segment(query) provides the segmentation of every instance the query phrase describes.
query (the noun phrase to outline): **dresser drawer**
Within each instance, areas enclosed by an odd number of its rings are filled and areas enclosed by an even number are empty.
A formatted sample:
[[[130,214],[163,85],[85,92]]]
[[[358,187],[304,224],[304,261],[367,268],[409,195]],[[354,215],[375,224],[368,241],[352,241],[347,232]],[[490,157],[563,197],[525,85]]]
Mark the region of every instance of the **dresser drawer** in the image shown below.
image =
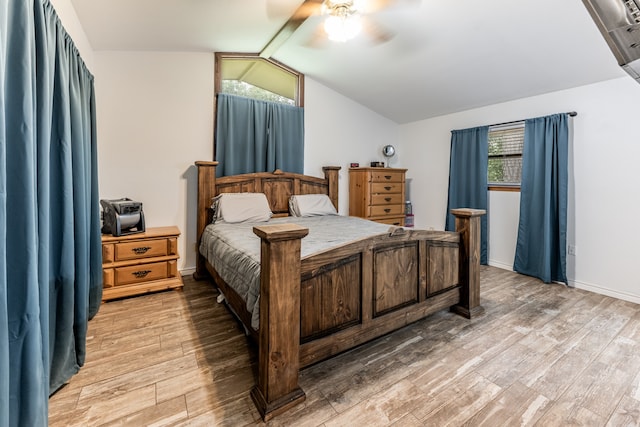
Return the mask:
[[[371,182],[404,182],[404,178],[405,172],[389,171],[382,170],[380,171],[376,171],[371,173]]]
[[[377,222],[391,225],[400,226],[404,226],[404,223],[405,217],[403,216],[399,217],[395,217],[378,219],[374,220]]]
[[[401,193],[403,188],[404,183],[395,183],[389,182],[391,183],[371,183],[371,192],[372,196],[378,194]]]
[[[382,205],[378,206],[369,206],[369,216],[373,217],[382,216],[398,216],[404,214],[404,205]]]
[[[170,255],[170,239],[166,238],[160,239],[150,239],[138,241],[115,243],[115,261],[121,261],[144,258]]]
[[[131,266],[119,267],[114,269],[114,285],[117,286],[163,279],[171,276],[171,261],[164,261]],[[174,260],[172,264],[176,264]]]
[[[402,204],[403,202],[401,193],[390,193],[388,194],[377,194],[371,195],[371,205],[383,205],[398,204]]]

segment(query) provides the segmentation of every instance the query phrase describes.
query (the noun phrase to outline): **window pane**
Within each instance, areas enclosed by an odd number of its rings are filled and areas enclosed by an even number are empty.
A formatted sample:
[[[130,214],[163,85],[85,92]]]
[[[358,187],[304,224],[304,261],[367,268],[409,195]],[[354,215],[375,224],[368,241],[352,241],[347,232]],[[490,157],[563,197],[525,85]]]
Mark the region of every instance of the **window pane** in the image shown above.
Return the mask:
[[[524,124],[517,124],[504,127],[499,127],[491,128],[489,132],[488,180],[490,184],[496,184],[519,185],[521,180],[522,162],[522,155],[524,140]]]
[[[223,93],[242,96],[254,99],[280,103],[295,106],[295,100],[287,98],[278,94],[269,91],[242,81],[234,80],[222,80],[222,88],[221,92]]]

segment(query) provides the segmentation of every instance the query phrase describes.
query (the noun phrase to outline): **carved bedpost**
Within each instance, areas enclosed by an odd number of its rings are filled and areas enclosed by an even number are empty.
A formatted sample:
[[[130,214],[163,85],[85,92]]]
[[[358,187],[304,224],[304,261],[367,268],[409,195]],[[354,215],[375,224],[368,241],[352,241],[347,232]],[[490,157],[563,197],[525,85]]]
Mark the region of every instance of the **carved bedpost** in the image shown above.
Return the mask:
[[[260,312],[258,376],[257,385],[251,390],[251,396],[265,422],[306,399],[306,395],[298,385],[300,341],[300,292],[301,264],[300,257],[301,239],[308,234],[309,229],[293,224],[254,226],[254,233],[261,238]]]
[[[451,307],[452,311],[469,319],[472,317],[482,314],[484,310],[480,303],[480,263],[481,229],[481,218],[487,211],[479,209],[462,208],[451,210],[452,214],[456,217],[455,222],[456,231],[460,233],[462,246],[460,255],[459,266],[459,280],[462,285],[461,294],[461,300],[459,304]]]
[[[338,211],[338,199],[339,177],[339,172],[341,168],[340,166],[324,166],[323,169],[325,176],[325,178],[328,182],[328,195],[334,206]]]
[[[197,193],[198,201],[197,205],[199,208],[197,214],[197,245],[199,245],[202,234],[206,226],[211,220],[209,211],[199,207],[211,205],[211,200],[215,194],[216,168],[219,162],[211,161],[195,161],[197,168]],[[205,258],[198,252],[197,255],[196,271],[194,274],[194,279],[198,280],[206,276]]]

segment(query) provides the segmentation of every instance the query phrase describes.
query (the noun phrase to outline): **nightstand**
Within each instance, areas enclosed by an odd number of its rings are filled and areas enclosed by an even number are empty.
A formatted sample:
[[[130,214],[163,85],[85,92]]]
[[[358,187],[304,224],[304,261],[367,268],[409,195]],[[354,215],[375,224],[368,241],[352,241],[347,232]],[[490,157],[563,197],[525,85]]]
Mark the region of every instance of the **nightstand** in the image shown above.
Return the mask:
[[[177,226],[148,228],[145,232],[121,236],[102,235],[103,291],[103,301],[168,289],[181,288],[183,284],[181,276],[178,271],[177,264],[179,257],[177,246],[177,242],[180,232]]]

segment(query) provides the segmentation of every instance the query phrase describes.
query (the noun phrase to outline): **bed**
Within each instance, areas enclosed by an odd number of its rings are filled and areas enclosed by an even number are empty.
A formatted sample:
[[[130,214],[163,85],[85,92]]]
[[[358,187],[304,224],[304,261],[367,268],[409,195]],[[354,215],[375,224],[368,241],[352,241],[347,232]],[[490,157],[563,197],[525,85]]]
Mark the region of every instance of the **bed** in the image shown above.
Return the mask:
[[[315,233],[310,223],[289,216],[289,200],[292,195],[325,194],[337,210],[339,167],[324,167],[324,178],[281,172],[248,174],[215,178],[216,162],[198,161],[198,192],[197,233],[199,244],[213,218],[212,199],[222,193],[265,193],[274,220],[250,225],[250,229],[259,239],[259,283],[258,322],[241,295],[225,281],[219,271],[199,252],[195,275],[196,279],[211,276],[232,310],[258,344],[258,377],[251,396],[263,419],[267,421],[304,400],[306,396],[297,383],[299,370],[445,309],[449,309],[468,318],[481,314],[479,277],[480,219],[485,211],[472,209],[457,209],[452,211],[456,218],[456,232],[428,231],[378,225],[371,235],[325,248],[316,253],[306,253],[301,240]]]

